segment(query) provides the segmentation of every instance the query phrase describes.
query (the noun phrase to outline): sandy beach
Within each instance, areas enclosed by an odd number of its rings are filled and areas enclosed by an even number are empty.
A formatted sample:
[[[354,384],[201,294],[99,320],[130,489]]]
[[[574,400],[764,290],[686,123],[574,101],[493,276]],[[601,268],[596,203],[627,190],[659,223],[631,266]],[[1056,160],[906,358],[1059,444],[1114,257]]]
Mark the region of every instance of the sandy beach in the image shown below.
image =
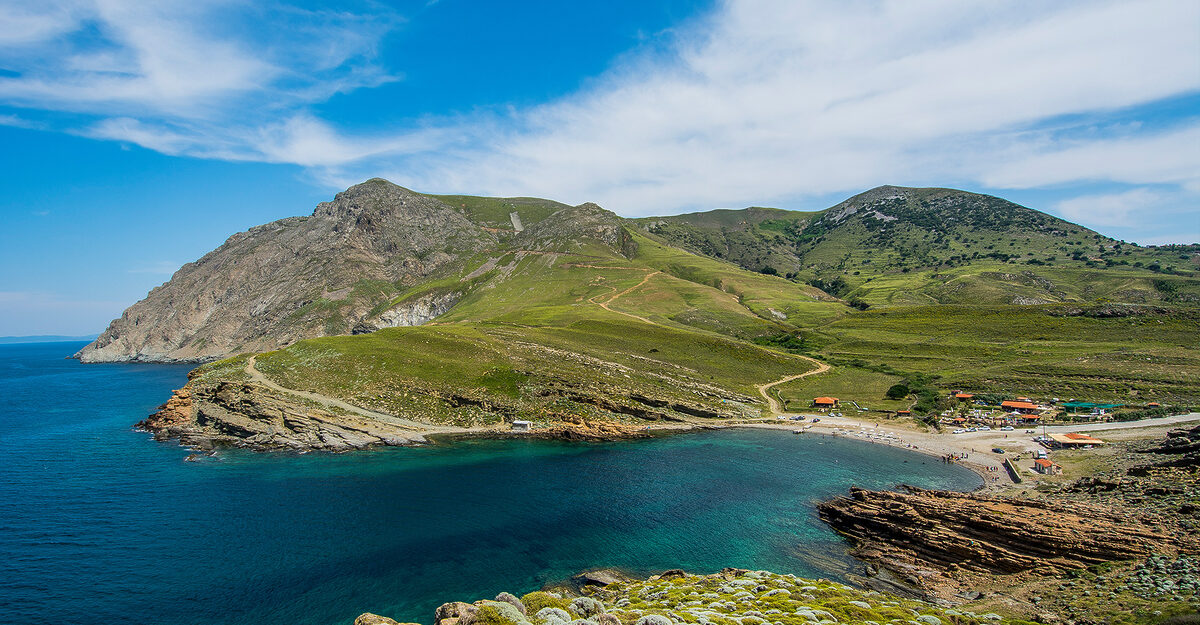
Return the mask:
[[[1122,433],[1145,428],[1166,428],[1185,423],[1200,422],[1200,412],[1136,421],[1062,425],[1031,428],[1018,428],[1012,431],[993,430],[958,434],[917,430],[912,421],[879,422],[849,417],[804,414],[783,416],[804,416],[804,422],[781,419],[755,421],[733,424],[728,427],[751,427],[804,432],[798,436],[833,435],[902,448],[939,458],[956,457],[955,462],[976,472],[985,480],[984,489],[1012,486],[1014,482],[1003,464],[1005,459],[1044,448],[1032,439],[1045,433],[1096,432]],[[1005,450],[1004,455],[993,452],[993,447]],[[812,417],[820,418],[820,422],[812,423]],[[1021,474],[1026,480],[1031,475]]]

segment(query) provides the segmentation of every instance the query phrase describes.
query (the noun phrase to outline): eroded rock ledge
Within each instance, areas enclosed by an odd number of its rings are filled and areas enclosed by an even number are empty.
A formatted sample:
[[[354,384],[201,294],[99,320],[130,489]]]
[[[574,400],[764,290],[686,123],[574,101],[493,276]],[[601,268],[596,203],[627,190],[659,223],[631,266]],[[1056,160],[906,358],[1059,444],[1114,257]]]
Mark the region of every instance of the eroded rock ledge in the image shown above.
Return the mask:
[[[297,404],[295,399],[255,383],[230,381],[211,386],[187,386],[174,392],[173,396],[153,414],[136,425],[153,433],[157,440],[178,439],[182,445],[205,450],[220,446],[245,447],[260,450],[282,449],[344,451],[382,445],[406,445],[425,441],[423,436],[413,429],[349,414],[338,414],[316,407]]]
[[[1125,511],[1101,506],[1019,499],[906,487],[907,492],[871,491],[852,487],[849,497],[840,497],[817,506],[822,519],[855,543],[854,555],[871,563],[901,574],[907,582],[935,597],[958,589],[956,571],[1009,575],[1031,572],[1045,574],[1111,561],[1140,559],[1155,553],[1198,553],[1200,549],[1193,538],[1181,537]]]

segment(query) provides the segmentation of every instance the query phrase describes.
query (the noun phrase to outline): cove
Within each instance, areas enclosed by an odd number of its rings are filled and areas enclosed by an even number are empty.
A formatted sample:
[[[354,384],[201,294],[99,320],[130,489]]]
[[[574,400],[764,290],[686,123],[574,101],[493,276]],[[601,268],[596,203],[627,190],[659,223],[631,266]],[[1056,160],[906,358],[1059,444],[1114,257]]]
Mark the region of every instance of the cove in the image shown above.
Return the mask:
[[[705,573],[729,566],[838,578],[848,563],[845,543],[816,518],[813,502],[845,492],[850,485],[886,489],[899,483],[968,490],[981,483],[969,470],[906,451],[851,440],[747,429],[694,432],[621,443],[585,444],[524,440],[472,440],[443,445],[342,454],[260,454],[230,450],[202,462],[184,462],[187,451],[129,428],[186,381],[187,366],[90,365],[64,360],[79,344],[0,346],[0,530],[0,622],[29,622],[347,624],[365,610],[427,624],[440,602],[490,597],[503,590],[520,594],[588,568],[614,566],[645,574],[673,567]]]

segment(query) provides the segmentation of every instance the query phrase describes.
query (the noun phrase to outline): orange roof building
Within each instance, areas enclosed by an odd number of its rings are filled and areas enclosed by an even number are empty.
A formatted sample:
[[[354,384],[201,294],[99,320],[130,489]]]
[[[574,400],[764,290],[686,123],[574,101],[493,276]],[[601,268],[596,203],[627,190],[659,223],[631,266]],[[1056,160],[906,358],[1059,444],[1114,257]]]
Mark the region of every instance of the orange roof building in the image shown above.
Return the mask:
[[[973,398],[974,394],[962,392],[958,392],[953,396],[957,399],[962,400],[968,400]]]
[[[837,406],[839,402],[838,398],[828,397],[818,397],[813,399],[813,405],[820,407],[830,407]]]
[[[1034,461],[1034,470],[1040,473],[1048,475],[1057,475],[1062,473],[1062,470],[1060,466],[1047,459],[1039,458]]]
[[[1004,409],[1010,409],[1022,412],[1031,412],[1041,410],[1038,406],[1026,400],[1006,400],[1001,403],[1001,407]]]

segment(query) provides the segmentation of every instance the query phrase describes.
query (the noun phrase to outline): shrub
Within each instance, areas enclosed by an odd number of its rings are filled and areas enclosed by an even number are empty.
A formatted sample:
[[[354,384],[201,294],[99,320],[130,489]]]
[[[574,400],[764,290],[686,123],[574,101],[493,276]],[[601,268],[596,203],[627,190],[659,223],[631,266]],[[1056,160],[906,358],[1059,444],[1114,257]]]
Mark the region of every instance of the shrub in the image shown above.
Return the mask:
[[[905,383],[897,383],[892,386],[885,392],[888,399],[898,400],[908,396],[910,389]]]

